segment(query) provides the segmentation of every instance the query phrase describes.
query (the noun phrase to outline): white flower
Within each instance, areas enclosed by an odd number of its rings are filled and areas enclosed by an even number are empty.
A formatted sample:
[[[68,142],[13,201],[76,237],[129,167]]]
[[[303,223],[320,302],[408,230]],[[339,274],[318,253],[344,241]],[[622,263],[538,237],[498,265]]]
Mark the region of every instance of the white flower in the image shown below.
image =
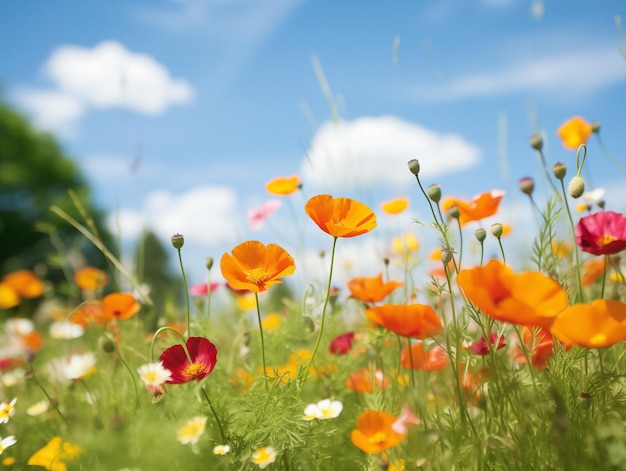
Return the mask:
[[[202,416],[196,416],[190,420],[179,429],[177,435],[177,440],[182,444],[196,444],[199,440],[200,436],[204,433],[207,420],[207,418]]]
[[[4,325],[4,329],[7,334],[15,336],[23,336],[29,334],[34,331],[34,323],[30,319],[18,318],[12,318],[5,321]]]
[[[322,420],[335,418],[339,416],[342,411],[343,407],[342,403],[339,401],[333,401],[329,399],[325,399],[315,404],[309,404],[304,411],[304,420],[311,420],[318,419]]]
[[[51,338],[64,340],[73,339],[81,337],[84,333],[84,329],[81,325],[68,321],[54,321],[50,326],[49,330]]]
[[[218,445],[213,448],[213,453],[216,455],[224,455],[230,452],[230,446],[228,445]]]
[[[4,450],[10,446],[14,445],[17,441],[13,435],[11,435],[4,438],[0,438],[0,456],[4,451]]]
[[[9,419],[15,412],[15,404],[18,398],[14,398],[9,402],[4,402],[0,403],[0,423],[8,423]]]
[[[159,361],[155,363],[144,364],[137,369],[139,376],[146,386],[159,386],[171,379],[171,371],[163,367],[163,363]]]
[[[95,371],[95,367],[96,359],[95,354],[91,352],[89,352],[82,354],[73,354],[70,358],[65,360],[61,365],[61,372],[64,377],[71,380],[74,379],[79,379],[87,376]]]
[[[41,414],[47,411],[49,407],[49,402],[45,400],[43,400],[38,402],[31,405],[26,411],[29,416],[36,416]]]
[[[262,447],[258,449],[253,453],[252,458],[252,462],[258,465],[260,469],[264,469],[266,467],[270,464],[275,462],[277,455],[276,451],[273,447],[269,446],[267,447]]]
[[[17,385],[23,383],[25,376],[26,372],[23,368],[19,368],[6,372],[1,375],[0,380],[3,386],[7,387],[12,387]]]
[[[590,205],[598,204],[604,201],[605,190],[602,188],[597,188],[597,189],[589,191],[583,193],[583,199]]]

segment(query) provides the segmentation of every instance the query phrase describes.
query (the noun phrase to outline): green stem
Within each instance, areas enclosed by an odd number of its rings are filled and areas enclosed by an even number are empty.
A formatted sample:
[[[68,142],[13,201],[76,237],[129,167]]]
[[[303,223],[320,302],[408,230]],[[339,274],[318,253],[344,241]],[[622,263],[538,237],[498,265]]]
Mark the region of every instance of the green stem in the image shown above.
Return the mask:
[[[480,266],[484,265],[483,264],[484,254],[484,241],[480,241],[480,248],[481,246],[480,255]]]
[[[501,252],[504,266],[505,264],[506,266],[506,259],[505,254],[502,243],[501,238],[502,237],[497,237],[498,242]]]
[[[333,270],[336,247],[338,237],[334,237],[332,246],[329,276],[327,285],[325,302],[324,302],[319,332],[313,352],[304,372],[298,393],[299,396],[307,379],[309,371],[320,345],[324,327],[326,311],[330,296],[331,287]]]
[[[183,280],[184,287],[186,299],[186,304],[187,326],[187,337],[191,336],[190,321],[190,302],[188,286],[184,268],[182,259],[181,250],[180,248],[177,248],[178,257]],[[208,289],[210,290],[210,286]]]
[[[607,270],[609,262],[609,257],[606,253],[604,256],[604,262],[603,273],[601,289],[600,299],[604,299],[605,286],[606,284]]]
[[[542,166],[543,169],[545,174],[548,181],[552,187],[554,192],[558,195],[558,191],[555,185],[550,176],[544,155],[542,150],[538,150],[538,152]]]
[[[265,353],[264,335],[263,331],[259,300],[258,293],[255,292],[255,298],[257,311],[257,315],[259,327],[261,344],[262,354],[263,377],[267,380],[266,360]],[[267,390],[267,381],[265,381],[266,388]]]
[[[154,362],[154,354],[153,350],[156,339],[161,332],[166,331],[172,331],[175,333],[185,341],[186,339],[184,335],[181,332],[174,328],[169,326],[163,326],[158,329],[153,335],[150,347],[150,354],[151,362]],[[186,345],[183,341],[183,347],[186,353],[188,359],[191,364],[191,359],[189,354],[186,348]]]
[[[222,440],[222,444],[226,444],[226,439],[224,431],[218,416],[214,408],[207,392],[204,385],[200,388],[213,414],[217,424],[220,431],[221,436]]]
[[[57,413],[62,419],[69,430],[69,423],[66,418],[60,410],[58,406],[56,401],[52,399],[45,389],[41,384],[35,374],[34,370],[31,365],[30,372],[30,377],[34,380],[37,385],[46,397],[50,405],[54,408]]]
[[[139,407],[140,403],[139,394],[136,380],[135,375],[127,363],[124,359],[120,350],[117,344],[115,344],[115,349],[118,356],[118,357],[127,370],[131,377],[135,391],[136,401],[137,406]]]
[[[571,229],[574,240],[574,251],[576,263],[577,289],[578,289],[577,296],[577,302],[583,302],[582,282],[581,275],[581,266],[580,264],[578,247],[576,243],[576,238],[575,227],[567,199],[567,195],[564,184],[563,179],[560,179],[561,184],[562,196],[563,203],[567,214]]]
[[[456,218],[459,230],[459,258],[457,272],[461,269],[461,265],[463,249],[463,236],[462,229],[460,223],[460,219]]]
[[[410,364],[410,383],[412,388],[416,387],[415,386],[414,373],[414,365],[413,358],[412,354],[411,341],[409,337],[405,338],[407,339],[408,352]]]
[[[210,318],[211,304],[211,271],[212,270],[208,269],[207,282],[207,322],[208,322]]]

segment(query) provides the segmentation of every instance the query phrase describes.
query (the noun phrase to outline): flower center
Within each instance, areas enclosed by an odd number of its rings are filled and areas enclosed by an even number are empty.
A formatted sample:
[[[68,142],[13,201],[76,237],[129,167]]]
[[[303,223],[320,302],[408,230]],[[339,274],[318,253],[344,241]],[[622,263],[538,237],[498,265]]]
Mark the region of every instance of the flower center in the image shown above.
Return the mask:
[[[205,364],[199,363],[190,363],[183,371],[183,375],[187,380],[191,380],[200,379],[205,376],[206,368]]]
[[[268,277],[267,273],[261,268],[255,268],[251,270],[246,274],[246,281],[250,283],[258,285],[264,282]]]
[[[616,240],[616,237],[613,236],[608,234],[604,234],[597,241],[599,246],[603,247],[607,245]]]
[[[606,341],[607,337],[606,335],[602,334],[596,334],[590,339],[590,343],[593,345],[600,345],[604,343]]]
[[[373,443],[378,444],[382,443],[386,441],[387,437],[386,433],[382,432],[376,432],[369,440]]]

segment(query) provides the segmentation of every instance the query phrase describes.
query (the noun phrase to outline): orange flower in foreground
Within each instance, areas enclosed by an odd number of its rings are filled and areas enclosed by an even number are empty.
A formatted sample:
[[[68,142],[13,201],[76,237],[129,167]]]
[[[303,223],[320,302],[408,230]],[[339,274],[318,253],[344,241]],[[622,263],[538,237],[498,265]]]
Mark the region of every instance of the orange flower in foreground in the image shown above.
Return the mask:
[[[289,177],[278,177],[269,181],[266,185],[266,190],[271,194],[279,196],[287,196],[293,193],[298,190],[301,186],[301,182],[299,176],[294,175]]]
[[[463,200],[453,197],[447,197],[441,203],[443,209],[447,212],[452,206],[456,206],[459,210],[460,215],[459,220],[460,225],[463,226],[472,221],[478,221],[496,214],[499,208],[499,204],[505,192],[501,190],[494,190],[474,196],[470,201]]]
[[[586,304],[575,304],[561,313],[555,320],[550,330],[553,335],[564,343],[570,345],[577,345],[589,348],[604,348],[626,340],[626,304],[612,300],[599,299]]]
[[[438,371],[450,365],[449,355],[443,347],[437,346],[425,351],[422,342],[416,342],[411,345],[410,350],[408,346],[404,348],[401,353],[400,363],[404,368],[425,371]]]
[[[128,293],[112,293],[107,295],[102,299],[103,315],[106,320],[112,320],[116,319],[119,320],[129,318],[138,313],[141,307],[133,295]]]
[[[365,311],[365,315],[372,321],[401,336],[422,339],[428,338],[439,334],[442,330],[442,324],[440,319],[431,306],[422,304],[397,305],[391,304],[387,304],[370,308]]]
[[[350,437],[353,444],[364,452],[371,454],[375,454],[380,453],[399,444],[405,438],[406,434],[401,434],[394,431],[392,427],[397,418],[388,412],[372,410],[367,410],[358,417],[356,425],[357,428],[352,431]]]
[[[374,277],[359,277],[351,279],[347,282],[347,286],[351,293],[350,297],[351,297],[366,303],[375,303],[383,300],[397,288],[403,285],[402,283],[395,281],[383,282],[382,273]]]
[[[232,251],[232,255],[225,253],[222,257],[220,264],[222,274],[229,284],[236,289],[244,289],[258,293],[263,292],[273,285],[282,283],[280,278],[295,273],[295,264],[293,258],[281,247],[275,244],[270,244],[266,246],[261,242],[252,240],[243,243],[235,247]]]
[[[86,266],[77,271],[74,276],[74,280],[79,287],[84,290],[88,290],[92,291],[102,287],[107,284],[108,278],[105,272],[97,268],[89,266]]]
[[[581,145],[586,143],[592,133],[592,125],[583,118],[579,116],[575,116],[561,125],[557,132],[558,136],[562,139],[564,147],[568,149],[576,149]]]
[[[409,204],[409,198],[403,197],[398,198],[381,203],[381,210],[388,214],[395,215],[400,213],[404,211],[408,208]]]
[[[306,204],[305,207],[306,212],[313,221],[325,232],[334,237],[353,237],[364,234],[373,230],[376,226],[376,216],[369,207],[357,201],[347,198],[334,198],[329,195],[323,194],[312,197]]]
[[[564,289],[554,280],[539,272],[529,271],[517,274],[499,261],[494,259],[489,261],[486,265],[462,270],[457,276],[457,282],[466,297],[471,303],[493,319],[525,326],[535,326],[549,328],[556,316],[568,307],[568,297]]]
[[[349,377],[346,381],[346,386],[350,389],[359,394],[368,393],[372,393],[374,390],[374,385],[377,389],[384,390],[388,384],[388,378],[384,376],[383,371],[377,370],[373,373],[371,369],[367,368],[363,368],[363,369],[350,373]]]
[[[21,299],[32,299],[43,295],[44,285],[40,278],[31,271],[29,270],[20,270],[7,274],[2,280],[3,283],[11,287],[18,295]]]

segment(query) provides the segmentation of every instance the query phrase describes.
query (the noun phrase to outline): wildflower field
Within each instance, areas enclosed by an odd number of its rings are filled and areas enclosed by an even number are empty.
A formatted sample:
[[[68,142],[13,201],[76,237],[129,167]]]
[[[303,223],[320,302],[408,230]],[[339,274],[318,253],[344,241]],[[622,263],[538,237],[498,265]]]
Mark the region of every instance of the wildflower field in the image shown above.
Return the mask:
[[[249,240],[206,262],[207,283],[187,284],[184,234],[174,234],[167,244],[179,263],[185,295],[179,305],[157,312],[149,294],[141,290],[131,270],[97,237],[86,212],[79,221],[57,206],[50,209],[106,256],[106,267],[84,266],[65,274],[65,282],[55,285],[29,267],[3,275],[0,285],[1,342],[0,347],[0,460],[4,469],[111,470],[455,470],[626,469],[626,310],[621,252],[626,248],[626,216],[610,210],[601,192],[587,192],[582,174],[585,161],[609,157],[621,172],[620,163],[603,147],[588,154],[587,141],[600,132],[599,126],[576,116],[557,131],[573,158],[568,164],[549,162],[539,134],[529,138],[529,168],[535,164],[550,191],[545,199],[535,199],[535,181],[527,176],[518,180],[536,224],[521,231],[534,232],[526,253],[513,255],[507,247],[507,225],[496,223],[484,228],[482,220],[497,215],[504,192],[490,188],[470,199],[455,198],[434,182],[421,180],[419,155],[406,166],[407,179],[416,181],[410,204],[426,208],[432,219],[414,222],[417,233],[433,233],[440,243],[434,254],[423,253],[415,239],[400,234],[374,273],[365,273],[338,286],[336,254],[354,239],[377,229],[377,214],[402,217],[410,199],[399,198],[374,208],[340,195],[316,194],[295,210],[310,222],[306,230],[321,231],[329,237],[319,256],[327,269],[325,280],[312,279],[301,289],[284,290],[301,265],[297,257],[278,244]],[[268,193],[290,199],[302,189],[299,177],[279,177],[267,184]],[[497,257],[487,257],[485,242],[498,244]],[[270,206],[251,216],[260,222],[273,210]],[[391,279],[389,267],[400,267],[401,278]],[[479,248],[475,258],[467,255],[470,246]],[[223,294],[229,302],[215,303],[216,295]]]

